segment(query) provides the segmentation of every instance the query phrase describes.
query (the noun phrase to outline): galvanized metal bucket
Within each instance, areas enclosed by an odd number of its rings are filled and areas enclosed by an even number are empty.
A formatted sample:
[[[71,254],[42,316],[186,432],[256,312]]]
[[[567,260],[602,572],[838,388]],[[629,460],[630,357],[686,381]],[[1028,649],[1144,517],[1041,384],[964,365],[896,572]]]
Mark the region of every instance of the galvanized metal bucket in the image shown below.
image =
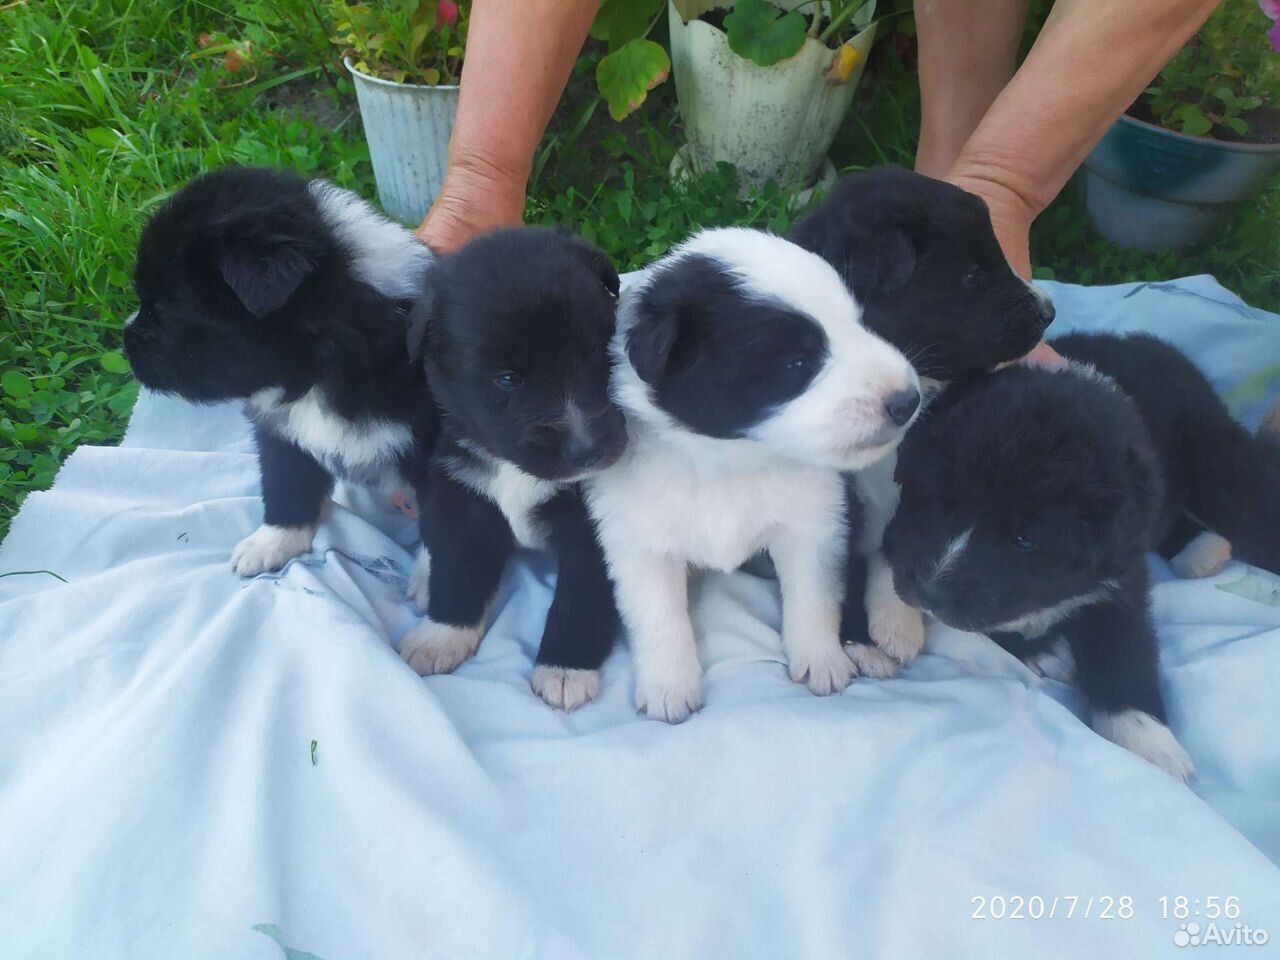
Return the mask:
[[[398,83],[369,76],[355,69],[347,58],[344,62],[354,81],[361,116],[382,208],[394,219],[414,227],[420,223],[442,187],[447,166],[447,149],[456,114],[459,87],[455,85],[430,86]]]
[[[1178,133],[1123,115],[1084,161],[1086,209],[1100,233],[1117,244],[1149,252],[1186,248],[1203,239],[1236,205],[1252,197],[1280,167],[1280,144],[1252,144],[1225,142]]]

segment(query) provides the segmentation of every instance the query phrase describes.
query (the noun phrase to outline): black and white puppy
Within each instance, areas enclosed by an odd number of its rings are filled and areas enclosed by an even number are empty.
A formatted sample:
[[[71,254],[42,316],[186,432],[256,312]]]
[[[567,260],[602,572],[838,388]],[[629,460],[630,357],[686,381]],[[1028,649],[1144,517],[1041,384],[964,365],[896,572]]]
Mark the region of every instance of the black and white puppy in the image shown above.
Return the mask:
[[[310,548],[324,502],[336,477],[389,490],[418,487],[437,431],[436,414],[420,371],[410,361],[404,341],[409,304],[420,295],[431,254],[410,232],[388,220],[358,196],[319,179],[309,181],[282,170],[230,167],[201,177],[182,188],[152,217],[142,233],[134,274],[140,308],[124,329],[125,350],[138,380],[150,388],[202,404],[243,398],[254,428],[262,480],[264,523],[233,550],[233,571],[245,577],[276,569]]]
[[[924,381],[926,398],[947,382],[966,380],[1027,354],[1038,342],[1055,315],[1052,303],[1044,293],[1015,273],[1000,248],[984,201],[954,185],[890,165],[842,177],[821,205],[796,223],[788,237],[836,267],[863,311],[862,324],[905,354]],[[850,507],[863,513],[861,541],[853,545],[847,570],[847,599],[841,634],[847,642],[865,642],[869,637],[900,663],[914,659],[924,643],[924,624],[918,613],[897,599],[880,548],[884,531],[898,504],[898,487],[892,480],[895,464],[892,455],[851,477]]]
[[[411,579],[411,595],[428,616],[402,640],[401,655],[420,675],[449,672],[475,652],[504,566],[517,546],[553,550],[559,561],[558,577],[531,684],[553,706],[571,709],[596,697],[599,669],[617,636],[617,616],[602,554],[584,506],[578,480],[617,461],[628,439],[622,414],[609,399],[609,346],[614,330],[619,277],[606,255],[579,239],[548,229],[525,228],[491,233],[438,260],[430,272],[429,291],[413,314],[408,337],[412,354],[421,360],[442,414],[441,437],[431,464],[427,493],[418,506],[424,548]]]
[[[901,353],[862,327],[859,310],[836,272],[820,258],[776,236],[745,229],[716,229],[698,234],[655,265],[640,286],[623,301],[614,343],[613,394],[626,413],[630,442],[620,461],[586,481],[588,504],[597,523],[624,624],[630,637],[636,674],[636,706],[652,718],[679,723],[702,704],[701,671],[687,601],[689,567],[731,571],[763,549],[768,551],[779,574],[783,607],[782,639],[792,678],[825,695],[843,689],[860,669],[840,645],[839,621],[847,536],[843,471],[858,469],[890,453],[916,415],[920,400],[918,377]]]
[[[1192,762],[1169,731],[1158,681],[1157,639],[1149,610],[1147,552],[1160,548],[1171,554],[1187,541],[1183,525],[1188,514],[1232,539],[1242,557],[1275,569],[1280,565],[1280,509],[1273,496],[1280,479],[1280,443],[1251,437],[1230,416],[1201,374],[1177,350],[1147,336],[1071,335],[1053,342],[1072,363],[1060,370],[1009,368],[973,383],[949,388],[902,445],[898,465],[902,503],[886,534],[885,547],[899,595],[951,626],[989,635],[1043,674],[1061,677],[1073,670],[1098,732],[1185,780],[1193,774]]]

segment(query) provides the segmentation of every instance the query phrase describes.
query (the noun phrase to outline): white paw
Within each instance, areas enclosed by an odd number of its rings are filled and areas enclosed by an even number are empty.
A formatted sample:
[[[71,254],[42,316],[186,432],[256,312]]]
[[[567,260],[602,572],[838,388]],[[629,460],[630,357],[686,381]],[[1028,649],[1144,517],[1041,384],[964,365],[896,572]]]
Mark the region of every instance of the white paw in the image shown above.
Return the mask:
[[[1071,683],[1075,680],[1076,666],[1069,645],[1064,641],[1060,640],[1047,649],[1026,658],[1024,662],[1029,669],[1040,677],[1065,683]]]
[[[1171,568],[1176,575],[1185,579],[1203,578],[1216,575],[1224,568],[1231,558],[1232,550],[1230,542],[1218,534],[1211,531],[1204,531],[1191,540],[1178,554],[1169,561]]]
[[[424,618],[401,640],[400,657],[422,676],[449,673],[475,653],[482,637],[481,625],[459,626],[438,623]]]
[[[284,527],[263,524],[250,535],[238,543],[231,556],[232,571],[239,577],[252,577],[262,573],[281,569],[289,560],[310,550],[315,532],[315,527],[311,525]]]
[[[555,708],[571,711],[596,699],[599,691],[600,672],[595,670],[568,668],[546,665],[537,665],[532,673],[531,687],[546,703]]]
[[[838,640],[833,639],[825,643],[807,643],[803,645],[789,644],[787,650],[791,680],[805,683],[812,692],[823,697],[844,690],[857,674],[854,663]]]
[[[670,723],[680,723],[701,707],[703,702],[702,671],[695,652],[691,658],[684,658],[679,662],[673,662],[660,672],[637,672],[635,703],[637,709],[651,719],[661,720]]]
[[[430,571],[430,555],[424,546],[416,557],[410,574],[406,594],[408,599],[413,602],[420,612],[425,613],[428,607]]]
[[[1144,711],[1131,709],[1115,713],[1098,712],[1093,719],[1093,729],[1101,735],[1147,760],[1171,775],[1185,782],[1194,776],[1194,766],[1189,756],[1166,725]]]
[[[880,592],[875,596],[868,595],[868,630],[870,638],[879,648],[902,664],[909,663],[917,657],[924,645],[925,628],[922,614],[899,599],[890,586],[889,592]]]
[[[849,643],[844,646],[845,652],[854,665],[858,675],[878,679],[887,679],[895,676],[901,666],[899,662],[875,646],[863,643]]]

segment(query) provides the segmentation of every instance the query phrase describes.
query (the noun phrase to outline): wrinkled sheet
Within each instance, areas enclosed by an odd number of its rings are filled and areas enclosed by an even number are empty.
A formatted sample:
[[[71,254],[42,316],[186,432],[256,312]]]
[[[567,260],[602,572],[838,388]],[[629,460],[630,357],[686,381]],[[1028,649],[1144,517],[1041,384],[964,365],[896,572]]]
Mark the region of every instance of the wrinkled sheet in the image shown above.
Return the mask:
[[[1206,582],[1175,581],[1157,559],[1155,598],[1173,726],[1200,769],[1190,790],[1088,730],[1070,689],[1038,678],[987,640],[933,627],[925,655],[892,681],[857,680],[844,694],[821,700],[788,679],[780,651],[777,584],[745,573],[702,577],[693,593],[707,687],[706,709],[678,728],[636,717],[626,647],[608,661],[600,701],[568,716],[548,709],[527,686],[555,572],[543,557],[525,556],[509,570],[486,642],[453,676],[418,679],[393,648],[415,618],[403,595],[414,533],[402,516],[360,491],[341,490],[310,552],[279,573],[241,582],[228,569],[231,549],[261,518],[255,462],[246,424],[233,407],[199,409],[144,393],[120,448],[81,448],[67,461],[53,490],[29,498],[0,554],[0,572],[46,571],[0,578],[0,957],[73,958],[404,958],[1163,957],[1209,927],[1210,897],[1238,897],[1239,916],[1217,924],[1268,929],[1275,943],[1243,954],[1280,956],[1280,580],[1236,563]],[[1277,392],[1257,371],[1280,360],[1280,318],[1249,309],[1207,277],[1162,284],[1088,289],[1052,284],[1061,330],[1082,327],[1155,331],[1188,351],[1251,424]],[[1188,897],[1187,924],[1171,916],[1176,896]]]

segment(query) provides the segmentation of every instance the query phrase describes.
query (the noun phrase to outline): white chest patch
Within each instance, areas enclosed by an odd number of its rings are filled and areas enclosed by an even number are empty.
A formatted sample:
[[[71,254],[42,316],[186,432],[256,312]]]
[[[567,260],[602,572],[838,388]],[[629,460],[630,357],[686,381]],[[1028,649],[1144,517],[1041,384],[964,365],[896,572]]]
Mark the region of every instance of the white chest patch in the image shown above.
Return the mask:
[[[546,549],[548,545],[546,532],[538,521],[536,510],[563,489],[564,484],[537,478],[506,462],[500,462],[491,471],[464,463],[451,471],[456,478],[496,505],[507,520],[517,545],[529,549]]]
[[[900,488],[894,479],[898,455],[896,449],[877,462],[857,472],[854,476],[854,485],[864,508],[864,518],[861,540],[856,546],[860,553],[867,556],[881,548],[884,534],[897,509],[900,497]]]
[[[393,471],[397,476],[389,482],[400,483],[395,466],[398,459],[412,448],[414,441],[412,432],[406,424],[382,419],[350,420],[333,412],[318,389],[314,388],[295,401],[282,403],[280,388],[273,388],[255,393],[247,402],[247,409],[255,418],[269,425],[274,431],[312,456],[338,477],[373,486],[380,486]]]
[[[1051,607],[1025,615],[1012,621],[988,628],[984,632],[988,633],[1003,632],[1020,634],[1028,639],[1039,639],[1072,614],[1085,607],[1106,599],[1118,585],[1112,581],[1106,581],[1094,590],[1082,595],[1066,599]]]

